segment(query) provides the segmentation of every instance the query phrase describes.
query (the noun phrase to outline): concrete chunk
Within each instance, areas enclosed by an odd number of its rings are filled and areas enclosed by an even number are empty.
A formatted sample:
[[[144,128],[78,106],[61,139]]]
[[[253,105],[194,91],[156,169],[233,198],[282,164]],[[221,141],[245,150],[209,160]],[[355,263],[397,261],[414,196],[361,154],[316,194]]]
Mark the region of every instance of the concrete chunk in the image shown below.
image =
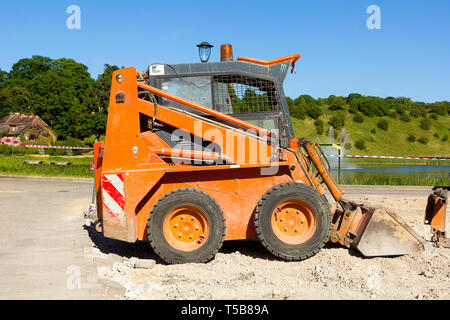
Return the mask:
[[[152,259],[136,259],[135,261],[134,259],[135,265],[134,267],[137,269],[150,269],[154,267],[156,263],[156,261]]]

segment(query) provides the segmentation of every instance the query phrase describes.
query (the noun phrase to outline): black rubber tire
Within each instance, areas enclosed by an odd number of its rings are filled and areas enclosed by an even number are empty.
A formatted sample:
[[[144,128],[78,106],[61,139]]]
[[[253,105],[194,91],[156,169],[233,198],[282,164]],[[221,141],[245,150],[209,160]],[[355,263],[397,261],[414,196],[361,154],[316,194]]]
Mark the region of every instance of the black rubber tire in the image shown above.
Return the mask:
[[[224,216],[220,207],[214,199],[204,192],[193,188],[183,188],[171,191],[159,199],[152,209],[148,218],[147,229],[149,241],[151,246],[155,252],[161,259],[170,264],[193,263],[203,263],[212,260],[222,245],[226,234],[226,225]],[[163,225],[165,217],[173,210],[182,205],[191,205],[200,209],[205,215],[208,221],[209,229],[209,235],[203,245],[199,248],[192,251],[183,251],[175,248],[167,242],[163,232]]]
[[[287,260],[304,260],[318,253],[323,246],[328,241],[332,225],[331,219],[332,215],[327,201],[321,195],[318,191],[307,185],[301,183],[291,182],[278,184],[266,192],[260,200],[257,205],[254,218],[257,237],[262,244],[269,252],[278,257]],[[306,242],[299,244],[288,244],[277,237],[272,228],[271,221],[272,215],[275,209],[279,204],[288,199],[300,199],[306,202],[313,210],[317,220],[316,228],[313,235]]]

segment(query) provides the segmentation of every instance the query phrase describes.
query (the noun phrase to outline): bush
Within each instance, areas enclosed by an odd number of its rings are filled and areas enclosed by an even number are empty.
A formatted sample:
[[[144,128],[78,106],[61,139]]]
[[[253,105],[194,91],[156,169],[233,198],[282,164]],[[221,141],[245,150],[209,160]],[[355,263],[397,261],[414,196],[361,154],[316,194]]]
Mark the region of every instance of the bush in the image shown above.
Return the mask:
[[[373,134],[376,134],[376,129],[374,128],[372,128],[370,132]]]
[[[392,118],[396,119],[398,116],[397,112],[394,110],[390,112],[389,112],[388,116]]]
[[[339,110],[343,110],[345,107],[346,106],[345,101],[343,98],[339,98],[335,97],[334,99],[330,99],[332,100],[329,105],[329,110],[334,111]]]
[[[438,133],[434,133],[433,136],[437,138],[439,138],[439,134]]]
[[[322,120],[318,119],[317,118],[314,122],[315,130],[316,128],[316,133],[319,135],[323,134],[324,130],[323,126],[324,124]]]
[[[6,144],[0,144],[0,154],[5,155],[23,155],[28,154],[32,151],[36,152],[34,151],[36,150],[29,150],[32,148],[28,148],[21,146],[13,146]]]
[[[411,143],[415,142],[416,138],[415,136],[410,134],[410,135],[407,136],[407,141],[411,142]]]
[[[355,147],[360,150],[362,150],[366,149],[365,141],[363,140],[359,140],[355,142]]]
[[[406,122],[410,122],[411,121],[411,117],[408,114],[404,113],[401,115],[400,115],[399,119],[402,121]]]
[[[441,140],[442,141],[447,141],[448,139],[448,135],[444,135]]]
[[[91,136],[84,138],[84,143],[87,145],[92,147],[95,142],[96,137],[95,135],[91,135]]]
[[[415,118],[417,118],[422,115],[421,114],[419,111],[420,110],[414,109],[410,111],[410,115]]]
[[[349,108],[349,112],[353,114],[359,113],[358,112],[358,106],[356,102],[351,102]]]
[[[338,131],[344,127],[345,123],[345,117],[342,115],[336,115],[332,117],[328,123],[336,130]]]
[[[5,144],[1,144],[0,147],[0,153],[4,155],[11,155],[12,151],[12,146]]]
[[[320,117],[323,113],[320,107],[316,106],[307,106],[306,109],[306,114],[310,117],[314,119],[316,119]]]
[[[429,130],[431,126],[431,120],[428,118],[423,118],[422,120],[421,118],[420,124],[420,128],[422,128],[424,130]]]
[[[360,113],[356,113],[354,117],[353,116],[353,121],[358,123],[362,123],[364,120],[364,118],[362,114]]]
[[[377,97],[364,97],[363,99],[361,98],[357,100],[357,103],[359,111],[363,113],[364,115],[369,117],[378,116],[384,116],[388,114],[389,112],[389,107],[385,100],[381,98]]]
[[[299,119],[305,119],[306,117],[306,112],[303,106],[298,105],[294,105],[296,106],[289,107],[289,111],[291,116],[296,118]],[[101,135],[100,140],[101,141],[105,140],[104,139],[104,136],[102,136]],[[103,137],[103,140],[102,139],[102,137]]]
[[[422,137],[418,139],[418,143],[419,142],[422,144],[426,145],[428,143],[429,139],[425,137]]]
[[[387,120],[383,119],[382,118],[379,122],[378,120],[377,127],[383,130],[387,131],[389,127],[389,124]]]
[[[430,116],[432,119],[437,120],[438,120],[438,114],[434,113],[433,112]]]

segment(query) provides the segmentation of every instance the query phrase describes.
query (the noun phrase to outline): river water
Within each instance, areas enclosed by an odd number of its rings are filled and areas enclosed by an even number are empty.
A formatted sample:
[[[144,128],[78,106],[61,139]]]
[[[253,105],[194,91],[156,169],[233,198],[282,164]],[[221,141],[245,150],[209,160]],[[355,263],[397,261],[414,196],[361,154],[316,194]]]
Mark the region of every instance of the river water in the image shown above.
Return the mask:
[[[345,160],[341,162],[340,179],[341,177],[341,182],[348,183],[357,180],[377,179],[381,179],[385,178],[393,180],[403,179],[418,180],[422,180],[449,179],[450,173],[450,161],[448,165],[427,165],[413,164],[377,163],[370,163],[346,162]],[[338,168],[336,162],[331,163],[332,171],[332,176],[337,179],[338,176]]]

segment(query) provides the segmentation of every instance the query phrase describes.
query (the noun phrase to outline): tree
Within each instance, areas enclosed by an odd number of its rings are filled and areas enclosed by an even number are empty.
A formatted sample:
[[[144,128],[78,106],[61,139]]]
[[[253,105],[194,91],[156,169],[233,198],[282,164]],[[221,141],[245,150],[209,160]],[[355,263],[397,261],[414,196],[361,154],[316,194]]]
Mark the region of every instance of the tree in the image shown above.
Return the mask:
[[[314,119],[316,119],[320,117],[323,113],[320,107],[318,106],[307,106],[305,110],[306,110],[306,114],[310,117]]]
[[[362,150],[366,149],[365,141],[361,139],[359,141],[358,139],[355,143],[355,147],[360,150]]]
[[[295,105],[290,108],[289,107],[289,112],[291,116],[296,118],[299,119],[305,119],[306,117],[306,111],[304,107],[302,106]]]
[[[443,102],[438,102],[430,104],[429,105],[430,113],[435,113],[444,116],[448,114],[449,108],[449,103],[446,101],[441,101]]]
[[[294,104],[297,106],[306,106],[307,104],[305,100],[302,96],[297,97],[294,101]]]
[[[421,119],[420,124],[420,128],[422,128],[424,130],[429,130],[431,126],[431,121],[430,119],[426,117],[426,118]]]
[[[8,79],[8,73],[0,69],[0,89],[2,88],[4,84]]]
[[[329,110],[335,111],[336,110],[342,110],[345,108],[346,104],[346,100],[342,97],[338,97],[334,95],[330,95],[328,99]]]
[[[407,136],[407,141],[411,142],[411,143],[415,142],[416,138],[414,135],[410,134]]]
[[[364,120],[364,118],[361,113],[357,113],[353,118],[353,121],[358,123],[362,123]]]
[[[377,122],[377,127],[385,131],[387,131],[389,127],[389,122],[387,120],[383,119],[381,119],[381,120]]]
[[[290,108],[294,106],[295,104],[293,99],[287,96],[285,97],[288,108]]]
[[[419,118],[417,117],[421,116],[421,114],[419,110],[417,109],[413,109],[410,111],[410,115],[415,118]]]
[[[53,60],[51,64],[51,69],[34,76],[34,78],[30,80],[29,89],[32,95],[33,109],[34,113],[39,115],[44,121],[48,123],[60,138],[72,137],[79,138],[83,138],[89,136],[94,132],[96,127],[94,118],[92,113],[98,109],[98,100],[94,93],[94,81],[90,76],[85,65],[78,63],[71,59],[61,58],[63,59]]]
[[[328,123],[332,126],[334,130],[338,131],[342,129],[344,127],[345,123],[345,118],[343,115],[339,114],[339,115],[332,116],[332,117]]]
[[[418,143],[419,142],[422,144],[426,145],[428,143],[429,139],[425,137],[421,137],[418,139]]]
[[[396,119],[398,116],[397,112],[394,110],[393,110],[389,112],[388,116],[394,119]]]
[[[93,115],[94,119],[95,133],[97,140],[99,136],[105,132],[106,128],[107,115],[109,103],[111,86],[112,79],[112,75],[114,71],[119,70],[119,66],[113,65],[105,64],[103,73],[98,76],[95,82],[94,87],[94,93],[98,100],[98,108]]]
[[[387,103],[382,98],[376,97],[365,97],[360,99],[358,102],[358,108],[360,112],[369,117],[378,116],[383,116],[387,115],[389,111],[389,107]]]
[[[10,73],[10,78],[13,79],[29,80],[33,79],[37,76],[43,74],[48,71],[52,69],[53,65],[52,64],[53,62],[51,58],[35,55],[30,58],[25,58],[20,60],[12,66]]]
[[[30,92],[25,88],[18,86],[11,86],[3,88],[0,92],[0,117],[4,117],[10,112],[17,112],[30,113],[32,109],[32,101]]]
[[[400,115],[399,119],[402,121],[407,122],[411,122],[411,118],[408,114],[404,113],[401,115]]]
[[[317,118],[314,122],[315,130],[316,128],[316,133],[319,135],[323,134],[324,130],[324,124],[322,120],[318,119]]]
[[[304,102],[308,105],[317,105],[317,101],[311,96],[306,94],[302,95],[300,95],[299,98],[303,99]]]
[[[351,93],[347,96],[346,101],[347,99],[347,103],[350,103],[352,100],[362,98],[360,97],[364,97],[360,94],[358,93]]]

